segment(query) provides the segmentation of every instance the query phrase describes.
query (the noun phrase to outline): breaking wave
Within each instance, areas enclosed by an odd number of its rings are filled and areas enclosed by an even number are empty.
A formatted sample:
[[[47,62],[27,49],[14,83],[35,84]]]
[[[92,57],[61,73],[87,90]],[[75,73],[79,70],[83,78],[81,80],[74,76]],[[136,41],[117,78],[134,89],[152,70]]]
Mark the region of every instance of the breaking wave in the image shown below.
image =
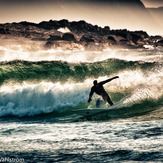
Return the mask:
[[[146,49],[104,49],[100,51],[86,51],[83,49],[74,50],[50,49],[45,49],[41,43],[33,45],[31,42],[18,43],[11,40],[11,42],[4,42],[3,46],[0,46],[0,117],[9,116],[16,116],[20,117],[29,116],[37,116],[41,114],[53,114],[54,118],[58,112],[62,118],[63,113],[68,112],[70,115],[72,110],[79,109],[84,109],[92,107],[95,107],[95,102],[98,97],[94,95],[94,100],[89,106],[87,103],[88,95],[94,79],[101,81],[114,76],[119,76],[119,78],[105,85],[105,89],[109,92],[115,104],[115,109],[126,110],[125,114],[129,115],[132,111],[139,113],[143,110],[151,111],[157,108],[162,108],[162,99],[163,95],[161,91],[163,87],[163,70],[162,53],[163,49],[153,48],[152,50]],[[107,103],[102,107],[108,108]]]
[[[145,64],[131,63],[127,63],[123,61],[117,61],[114,60],[110,62],[108,61],[101,63],[96,63],[93,65],[78,65],[80,72],[79,74],[76,71],[76,75],[79,75],[86,74],[86,79],[79,82],[78,80],[70,81],[66,80],[73,76],[71,71],[67,74],[67,78],[62,83],[62,80],[53,82],[49,81],[45,81],[37,82],[29,81],[13,82],[12,80],[9,82],[1,85],[0,90],[0,117],[7,116],[17,116],[21,117],[26,116],[35,116],[35,115],[51,113],[55,112],[62,113],[72,109],[74,110],[89,107],[87,103],[88,96],[92,82],[97,72],[92,75],[92,78],[88,78],[90,72],[91,66],[95,67],[98,65],[105,73],[97,78],[97,80],[104,80],[108,78],[108,74],[111,78],[111,76],[118,75],[119,79],[113,81],[105,85],[106,90],[110,93],[113,100],[116,104],[114,107],[122,109],[127,107],[131,109],[136,106],[144,108],[149,108],[153,110],[158,107],[162,107],[162,99],[163,95],[161,91],[163,86],[163,82],[162,68],[154,65],[143,63]],[[108,64],[113,62],[116,66],[116,61],[119,66],[113,73],[106,73]],[[32,66],[32,68],[36,68],[38,64],[44,65],[46,62],[40,63],[16,62],[16,67],[18,64],[21,68],[21,64],[26,66],[25,64]],[[124,71],[118,63],[131,65],[130,69],[125,66]],[[55,62],[49,62],[45,64],[55,64]],[[8,64],[11,66],[11,63],[5,63],[5,67]],[[60,63],[61,67],[64,65],[63,63]],[[133,68],[136,64],[138,67]],[[94,100],[98,97],[94,96]],[[80,70],[85,70],[84,73]],[[67,66],[71,66],[69,65],[66,63]],[[107,105],[104,106],[107,108]],[[49,66],[53,69],[53,67]]]

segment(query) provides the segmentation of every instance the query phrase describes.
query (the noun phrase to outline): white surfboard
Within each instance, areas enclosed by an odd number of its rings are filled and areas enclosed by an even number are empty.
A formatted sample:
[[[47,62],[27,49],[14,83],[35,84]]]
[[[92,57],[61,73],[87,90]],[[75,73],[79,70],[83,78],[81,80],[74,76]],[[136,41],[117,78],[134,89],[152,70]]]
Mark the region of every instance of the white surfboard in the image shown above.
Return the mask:
[[[102,105],[106,107],[100,108],[99,108],[88,106],[88,108],[84,109],[74,110],[74,113],[81,116],[90,116],[96,114],[98,114],[99,112],[99,114],[103,112],[107,112],[108,111],[109,112],[111,110],[116,110],[120,108],[121,108],[121,104],[119,101],[118,103],[112,106],[109,106],[107,105],[108,106]]]
[[[76,115],[77,114],[83,116],[87,116],[91,115],[105,111],[110,110],[106,108],[106,109],[92,108],[90,109],[82,109],[74,111]]]

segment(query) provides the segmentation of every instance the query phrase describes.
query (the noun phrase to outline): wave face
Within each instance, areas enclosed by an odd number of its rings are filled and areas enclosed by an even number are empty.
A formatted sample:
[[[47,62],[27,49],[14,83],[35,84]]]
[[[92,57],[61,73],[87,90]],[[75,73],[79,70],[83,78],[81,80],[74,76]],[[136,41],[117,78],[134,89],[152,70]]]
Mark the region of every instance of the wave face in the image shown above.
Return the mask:
[[[114,59],[109,59],[104,61],[92,63],[77,63],[79,64],[56,61],[46,61],[36,62],[22,61],[2,62],[0,66],[0,80],[1,84],[0,91],[0,117],[9,116],[17,116],[21,117],[26,116],[36,116],[42,114],[46,114],[53,113],[54,118],[59,112],[61,117],[63,113],[67,112],[72,115],[71,111],[77,109],[86,109],[87,107],[94,107],[94,101],[98,97],[94,95],[94,99],[90,106],[88,106],[87,101],[90,89],[93,80],[96,79],[100,81],[116,75],[120,78],[105,85],[105,89],[109,92],[115,104],[116,109],[124,110],[123,115],[127,114],[127,118],[140,115],[139,113],[145,114],[162,108],[162,99],[163,95],[161,90],[163,86],[163,68],[162,63],[137,62]],[[115,116],[113,117],[119,117],[124,118],[120,112],[114,112]],[[101,115],[100,119],[95,117],[93,119],[102,120],[108,118],[107,116]],[[102,107],[108,108],[107,103]],[[140,111],[144,109],[143,113]]]
[[[42,83],[34,84],[30,84],[24,83],[20,85],[17,84],[13,86],[7,85],[9,86],[2,86],[1,89],[0,111],[0,116],[10,115],[23,116],[31,116],[43,113],[49,113],[55,111],[62,112],[70,107],[76,106],[86,101],[86,99],[88,92],[80,83],[72,84],[68,83],[63,85],[60,83],[40,82]]]
[[[56,82],[56,81],[61,82],[66,82],[67,80],[82,81],[89,78],[96,78],[101,76],[110,75],[114,73],[118,73],[120,71],[128,69],[132,70],[137,69],[142,69],[144,72],[149,70],[153,68],[158,69],[162,67],[162,63],[151,63],[127,61],[114,59],[110,59],[101,62],[89,63],[70,64],[70,63],[58,61],[44,61],[38,62],[20,61],[2,62],[0,66],[0,83],[3,84],[1,83],[13,80],[11,81],[16,81],[21,82],[26,80],[33,81],[40,81],[44,80]]]

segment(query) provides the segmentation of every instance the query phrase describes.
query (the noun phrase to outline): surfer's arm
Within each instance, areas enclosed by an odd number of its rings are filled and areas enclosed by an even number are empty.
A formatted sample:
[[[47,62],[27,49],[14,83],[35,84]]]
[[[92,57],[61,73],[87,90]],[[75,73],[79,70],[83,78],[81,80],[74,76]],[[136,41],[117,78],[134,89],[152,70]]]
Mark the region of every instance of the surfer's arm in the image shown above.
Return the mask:
[[[102,85],[107,83],[113,80],[114,79],[119,78],[119,76],[115,76],[115,77],[108,79],[104,81],[100,82],[101,85],[102,83]]]
[[[94,91],[93,87],[92,87],[90,92],[88,102],[89,102],[93,99],[91,99],[93,95]]]

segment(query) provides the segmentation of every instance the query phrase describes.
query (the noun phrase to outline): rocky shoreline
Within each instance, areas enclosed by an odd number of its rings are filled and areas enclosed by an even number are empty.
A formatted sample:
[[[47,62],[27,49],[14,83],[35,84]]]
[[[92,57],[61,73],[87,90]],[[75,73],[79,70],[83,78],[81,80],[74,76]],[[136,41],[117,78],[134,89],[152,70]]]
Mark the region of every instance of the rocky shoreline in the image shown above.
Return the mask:
[[[105,26],[104,28],[94,25],[88,23],[82,20],[78,21],[69,22],[68,20],[62,19],[64,20],[56,21],[52,20],[48,21],[44,21],[37,24],[28,22],[12,23],[0,24],[0,33],[1,43],[6,39],[10,39],[19,41],[23,40],[35,42],[38,42],[46,48],[60,48],[64,50],[80,50],[84,49],[87,50],[100,51],[107,48],[122,48],[120,47],[127,48],[154,48],[159,46],[163,46],[163,36],[150,36],[144,31],[128,31],[127,29],[111,30],[109,26]]]

